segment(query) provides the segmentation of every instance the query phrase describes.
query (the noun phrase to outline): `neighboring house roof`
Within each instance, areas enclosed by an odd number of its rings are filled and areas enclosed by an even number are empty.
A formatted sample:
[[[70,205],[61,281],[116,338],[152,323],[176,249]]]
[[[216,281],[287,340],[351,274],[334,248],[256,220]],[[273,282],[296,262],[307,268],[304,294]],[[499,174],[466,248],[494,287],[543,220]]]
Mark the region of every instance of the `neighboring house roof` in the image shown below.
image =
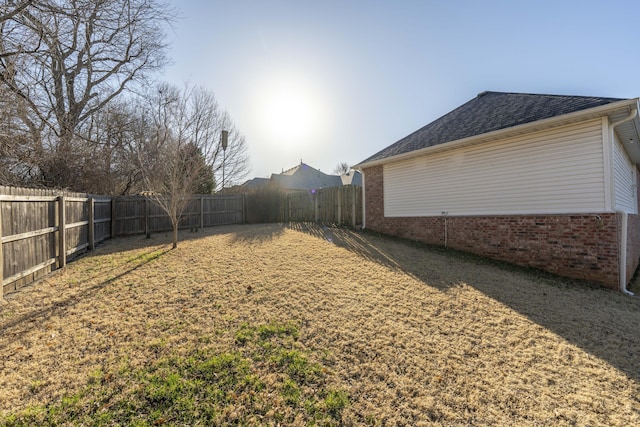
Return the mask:
[[[269,184],[271,179],[267,178],[261,178],[257,177],[252,179],[248,180],[241,185],[243,187],[251,189],[262,187]]]
[[[283,172],[280,174],[272,174],[271,177],[272,182],[288,190],[308,190],[324,188],[342,186],[342,181],[340,176],[326,174],[302,162],[295,167]]]
[[[493,92],[482,92],[466,103],[443,116],[366,159],[359,164],[377,161],[429,147],[508,128],[617,102],[626,99],[582,96],[550,95]]]
[[[272,174],[270,178],[253,178],[240,185],[225,189],[241,191],[249,189],[257,189],[268,185],[272,183],[286,190],[309,190],[334,187],[339,187],[345,185],[349,185],[362,186],[362,175],[360,172],[353,170],[341,175],[328,175],[302,162],[300,164],[279,174]]]

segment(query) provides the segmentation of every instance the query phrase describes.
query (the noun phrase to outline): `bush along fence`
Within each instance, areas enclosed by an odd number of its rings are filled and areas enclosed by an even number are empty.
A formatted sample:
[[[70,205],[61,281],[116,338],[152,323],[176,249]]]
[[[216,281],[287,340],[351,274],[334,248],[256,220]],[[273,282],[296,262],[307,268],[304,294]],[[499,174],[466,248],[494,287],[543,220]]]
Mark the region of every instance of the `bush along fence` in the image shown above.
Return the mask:
[[[139,196],[111,197],[48,190],[0,187],[0,299],[7,293],[18,289],[65,265],[67,261],[81,252],[93,249],[96,244],[108,238],[124,235],[159,232],[171,230],[171,224],[168,217],[152,200]],[[194,197],[185,210],[180,228],[200,228],[218,225],[244,223],[246,218],[244,195],[221,196],[203,195]]]

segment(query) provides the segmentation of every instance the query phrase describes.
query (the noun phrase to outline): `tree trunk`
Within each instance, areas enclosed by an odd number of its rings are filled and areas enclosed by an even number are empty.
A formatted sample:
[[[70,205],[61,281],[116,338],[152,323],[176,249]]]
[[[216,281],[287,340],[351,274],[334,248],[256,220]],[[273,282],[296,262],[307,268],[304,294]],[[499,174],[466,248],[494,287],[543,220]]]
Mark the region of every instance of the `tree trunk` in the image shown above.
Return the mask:
[[[178,224],[174,224],[173,227],[173,243],[172,248],[175,249],[177,248],[178,236]]]

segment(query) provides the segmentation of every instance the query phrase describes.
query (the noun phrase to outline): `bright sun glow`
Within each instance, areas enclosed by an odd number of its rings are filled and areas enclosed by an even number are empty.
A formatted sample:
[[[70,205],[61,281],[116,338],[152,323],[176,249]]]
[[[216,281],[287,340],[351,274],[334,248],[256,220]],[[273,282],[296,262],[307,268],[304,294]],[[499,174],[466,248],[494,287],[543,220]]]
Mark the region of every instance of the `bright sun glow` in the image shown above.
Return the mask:
[[[282,92],[277,94],[273,94],[267,102],[265,113],[266,126],[270,134],[280,139],[293,142],[296,140],[304,138],[309,134],[313,126],[313,116],[312,109],[308,102],[300,93],[288,92]]]
[[[322,108],[321,103],[310,87],[298,82],[289,81],[273,85],[264,92],[260,110],[262,126],[268,137],[279,143],[287,145],[304,144],[318,131],[321,125]]]

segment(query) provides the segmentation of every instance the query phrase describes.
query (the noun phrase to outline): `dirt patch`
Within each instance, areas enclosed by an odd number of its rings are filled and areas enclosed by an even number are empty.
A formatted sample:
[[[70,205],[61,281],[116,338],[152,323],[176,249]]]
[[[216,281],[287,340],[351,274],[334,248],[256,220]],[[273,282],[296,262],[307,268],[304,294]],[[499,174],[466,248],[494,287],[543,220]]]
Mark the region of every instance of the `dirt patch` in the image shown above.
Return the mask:
[[[83,387],[95,372],[116,372],[125,359],[131,366],[145,366],[163,354],[178,354],[194,345],[200,336],[213,337],[221,352],[234,350],[234,334],[244,323],[292,322],[298,326],[300,343],[329,367],[328,380],[337,388],[348,392],[351,405],[342,412],[344,425],[636,425],[640,423],[640,299],[499,265],[484,260],[369,234],[307,225],[218,226],[203,233],[185,233],[177,250],[170,250],[169,236],[123,238],[111,241],[48,278],[8,298],[0,308],[0,411],[5,414],[56,400]]]

